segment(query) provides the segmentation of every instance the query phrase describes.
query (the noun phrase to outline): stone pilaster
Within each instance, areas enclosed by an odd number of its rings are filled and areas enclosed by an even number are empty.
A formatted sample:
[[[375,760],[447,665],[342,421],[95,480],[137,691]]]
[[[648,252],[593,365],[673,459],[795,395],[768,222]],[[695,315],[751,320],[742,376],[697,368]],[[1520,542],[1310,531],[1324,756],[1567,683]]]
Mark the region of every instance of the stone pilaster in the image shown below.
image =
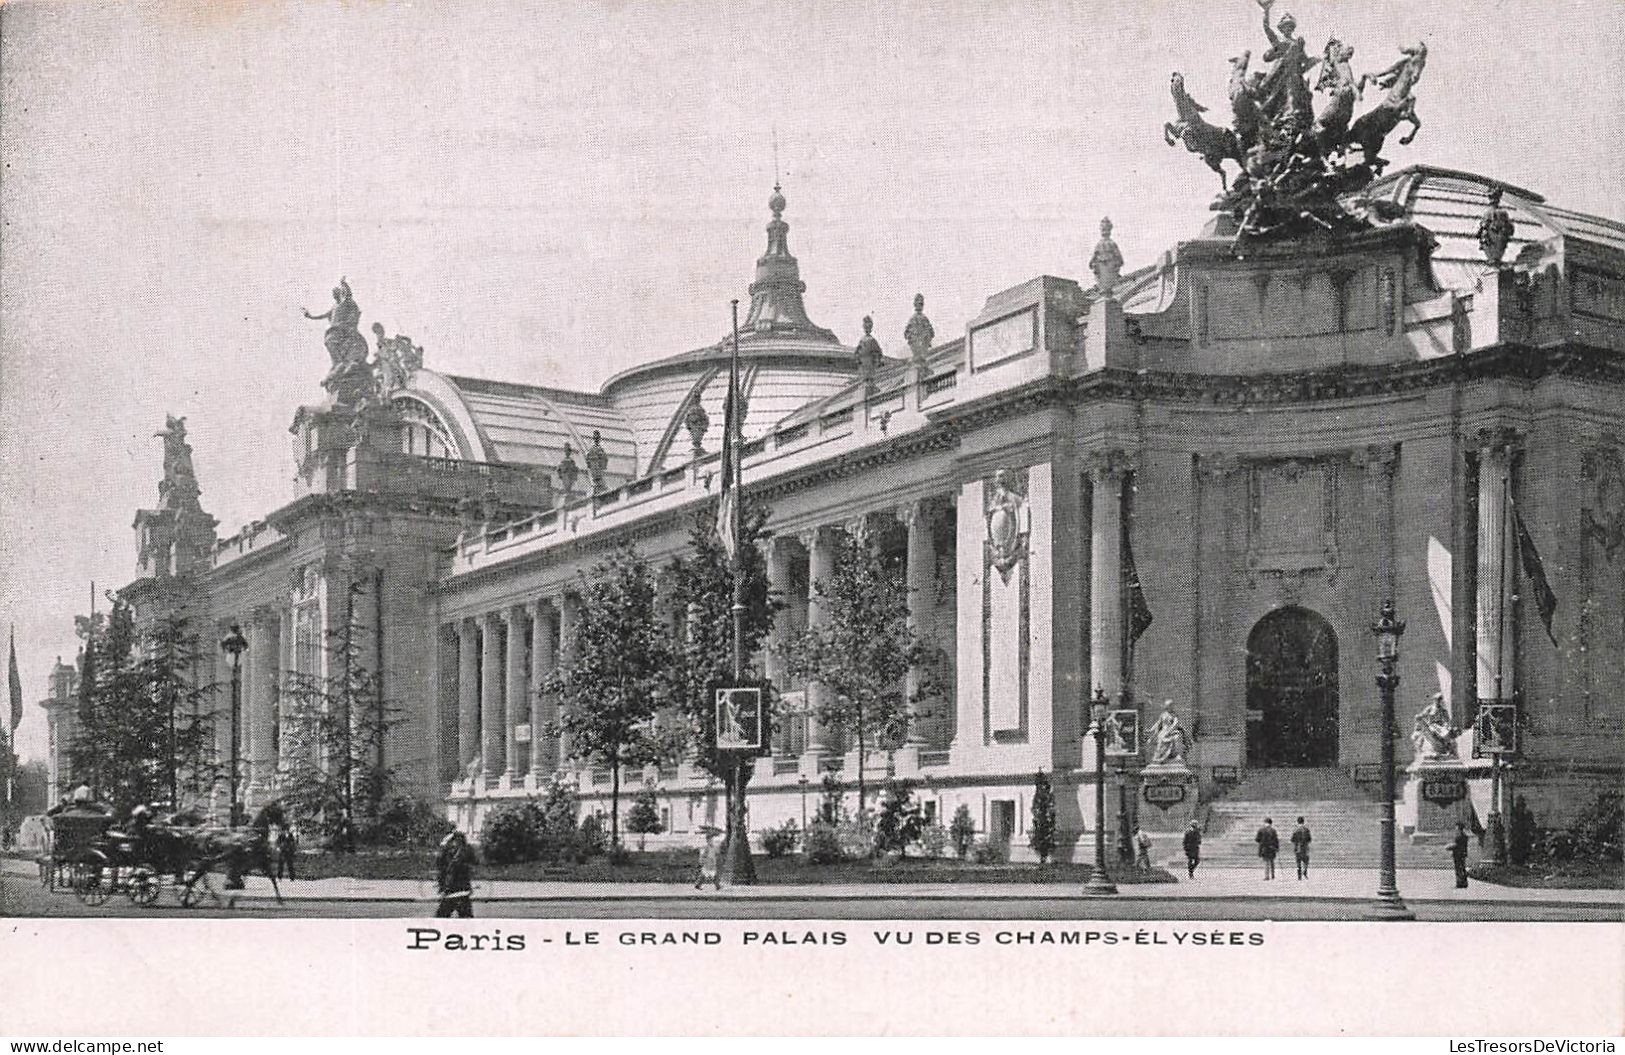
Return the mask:
[[[1512,467],[1521,437],[1511,429],[1489,428],[1480,430],[1475,439],[1479,451],[1478,488],[1476,620],[1476,690],[1478,699],[1512,699],[1515,694],[1512,629],[1505,618],[1515,587],[1516,570],[1513,566],[1512,510],[1509,503],[1512,487]]]
[[[273,746],[279,678],[277,666],[280,649],[278,610],[270,605],[254,609],[249,634],[250,649],[245,673],[244,708],[248,734],[247,767],[250,787],[257,791],[270,788],[275,781],[276,753]]]
[[[1122,450],[1112,449],[1085,454],[1085,463],[1091,485],[1090,596],[1090,697],[1098,688],[1114,703],[1123,689],[1122,675],[1125,625],[1122,556],[1123,521],[1122,490],[1125,478],[1133,469],[1133,462]]]

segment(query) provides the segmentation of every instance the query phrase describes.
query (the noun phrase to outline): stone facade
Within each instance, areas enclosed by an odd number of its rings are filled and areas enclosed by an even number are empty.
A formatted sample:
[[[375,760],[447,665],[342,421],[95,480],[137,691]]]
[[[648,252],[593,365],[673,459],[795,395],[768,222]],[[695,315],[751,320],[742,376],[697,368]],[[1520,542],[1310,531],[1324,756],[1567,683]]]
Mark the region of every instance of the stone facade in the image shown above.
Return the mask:
[[[1449,206],[1488,198],[1492,180],[1410,168],[1373,184],[1397,218],[1365,233],[1277,240],[1238,251],[1234,238],[1208,233],[1103,287],[1046,276],[994,295],[962,335],[903,359],[867,363],[807,319],[778,194],[741,351],[748,386],[744,485],[772,507],[769,573],[785,604],[774,639],[822,619],[814,584],[830,571],[831,537],[862,518],[907,574],[911,623],[950,655],[952,698],[917,722],[906,746],[870,755],[871,781],[908,777],[944,824],[964,804],[983,833],[1024,848],[1034,771],[1052,772],[1066,853],[1094,815],[1090,697],[1138,710],[1144,729],[1169,699],[1192,741],[1184,758],[1204,803],[1260,767],[1334,768],[1367,782],[1381,750],[1372,625],[1385,598],[1405,619],[1399,712],[1442,692],[1455,725],[1472,807],[1490,809],[1489,760],[1473,758],[1473,716],[1481,701],[1518,700],[1523,750],[1494,793],[1527,795],[1543,818],[1559,818],[1619,779],[1624,656],[1625,390],[1625,225],[1563,212],[1530,193],[1501,188],[1516,227],[1502,267],[1487,265]],[[300,411],[302,496],[217,548],[210,568],[180,578],[149,574],[126,591],[139,603],[171,603],[179,589],[215,623],[240,622],[249,638],[248,745],[260,794],[273,784],[277,672],[309,664],[308,627],[330,626],[358,582],[391,693],[409,706],[390,753],[406,779],[474,833],[491,806],[524,798],[557,773],[579,782],[588,810],[607,808],[608,777],[568,761],[568,746],[543,733],[557,706],[537,689],[549,669],[569,662],[578,577],[623,540],[657,564],[682,550],[693,510],[714,498],[727,349],[721,344],[625,372],[596,395],[439,376],[425,369],[359,422],[326,406]],[[779,727],[750,784],[752,830],[808,816],[828,772],[852,787],[858,760],[840,734],[802,716]],[[685,764],[640,775],[657,788],[669,831],[652,842],[688,842],[721,816],[721,791]],[[1121,781],[1152,827],[1162,809],[1139,794],[1139,764],[1110,763],[1111,824]],[[563,464],[602,444],[608,470],[590,495]],[[791,701],[816,700],[820,685],[791,682],[770,648],[762,665]],[[1557,603],[1548,634],[1534,586],[1534,552]],[[1405,823],[1426,828],[1412,788]]]

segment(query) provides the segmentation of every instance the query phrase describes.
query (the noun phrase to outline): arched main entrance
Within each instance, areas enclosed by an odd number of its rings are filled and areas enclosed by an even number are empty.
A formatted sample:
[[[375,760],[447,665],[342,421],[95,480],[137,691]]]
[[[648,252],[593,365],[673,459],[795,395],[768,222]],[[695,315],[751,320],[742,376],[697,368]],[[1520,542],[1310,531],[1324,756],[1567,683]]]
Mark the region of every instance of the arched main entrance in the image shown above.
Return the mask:
[[[1247,756],[1249,766],[1327,766],[1336,764],[1338,749],[1338,651],[1336,635],[1328,621],[1312,610],[1292,605],[1269,613],[1255,625],[1247,641]]]

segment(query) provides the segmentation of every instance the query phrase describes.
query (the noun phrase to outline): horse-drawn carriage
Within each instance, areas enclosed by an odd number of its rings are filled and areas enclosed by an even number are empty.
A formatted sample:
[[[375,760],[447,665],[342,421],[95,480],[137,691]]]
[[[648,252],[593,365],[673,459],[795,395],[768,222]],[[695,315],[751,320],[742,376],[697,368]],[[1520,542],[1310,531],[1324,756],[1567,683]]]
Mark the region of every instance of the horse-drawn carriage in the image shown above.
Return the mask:
[[[151,906],[159,902],[165,885],[172,885],[181,906],[192,907],[206,896],[218,900],[209,878],[211,871],[228,868],[239,873],[257,869],[270,875],[265,835],[261,826],[239,829],[171,823],[111,825],[106,814],[68,811],[53,817],[50,849],[40,862],[41,881],[48,889],[69,888],[85,905],[98,906],[121,893],[134,905]]]

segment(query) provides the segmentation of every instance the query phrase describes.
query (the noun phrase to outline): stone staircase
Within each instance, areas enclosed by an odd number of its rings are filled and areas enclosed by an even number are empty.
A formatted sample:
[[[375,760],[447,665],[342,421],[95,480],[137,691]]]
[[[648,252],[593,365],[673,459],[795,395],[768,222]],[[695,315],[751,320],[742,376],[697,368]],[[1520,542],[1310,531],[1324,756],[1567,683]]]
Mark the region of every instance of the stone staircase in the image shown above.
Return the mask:
[[[1244,781],[1223,797],[1208,804],[1202,852],[1203,862],[1222,867],[1260,867],[1254,834],[1268,816],[1280,834],[1281,852],[1276,865],[1290,874],[1293,868],[1289,835],[1302,815],[1312,832],[1311,867],[1374,868],[1378,866],[1381,825],[1381,804],[1339,768],[1296,769],[1274,768],[1248,771]],[[1452,863],[1444,846],[1415,845],[1399,830],[1395,839],[1396,865],[1401,868],[1450,868]],[[1181,851],[1175,863],[1184,864]]]

